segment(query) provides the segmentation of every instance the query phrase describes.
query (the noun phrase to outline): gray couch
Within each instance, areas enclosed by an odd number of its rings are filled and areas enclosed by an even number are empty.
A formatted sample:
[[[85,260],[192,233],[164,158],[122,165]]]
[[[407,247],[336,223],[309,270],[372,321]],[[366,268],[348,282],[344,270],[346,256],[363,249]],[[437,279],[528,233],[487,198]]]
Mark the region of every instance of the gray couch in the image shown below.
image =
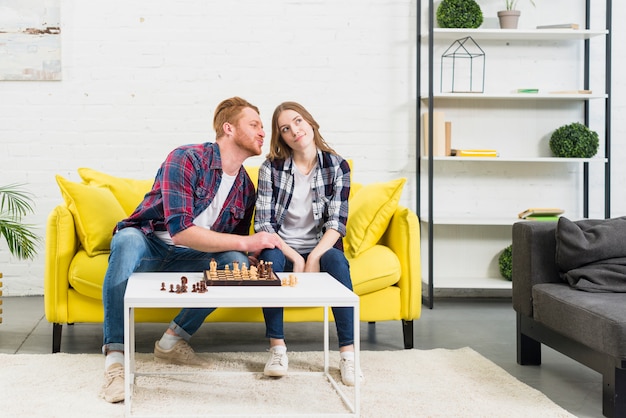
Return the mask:
[[[558,222],[520,221],[513,226],[512,282],[513,288],[513,306],[517,316],[517,362],[521,365],[541,365],[541,344],[544,344],[601,373],[603,382],[603,414],[608,417],[626,417],[626,294],[621,289],[621,283],[626,283],[624,258],[619,257],[620,253],[626,250],[626,218],[573,222],[562,219]],[[611,291],[603,291],[603,286],[607,286]]]

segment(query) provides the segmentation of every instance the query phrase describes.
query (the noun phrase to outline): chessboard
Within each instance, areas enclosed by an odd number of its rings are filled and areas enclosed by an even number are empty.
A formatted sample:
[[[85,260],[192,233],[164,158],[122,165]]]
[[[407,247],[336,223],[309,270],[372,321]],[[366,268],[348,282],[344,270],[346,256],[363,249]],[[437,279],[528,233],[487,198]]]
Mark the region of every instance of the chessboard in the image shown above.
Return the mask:
[[[237,262],[233,262],[233,267],[231,270],[228,265],[223,269],[218,270],[215,262],[212,258],[209,270],[204,270],[204,283],[208,286],[282,286],[281,281],[273,271],[271,263],[265,263],[261,261],[258,266],[252,266],[248,269],[246,265],[242,263],[241,269]]]
[[[217,276],[211,278],[209,270],[204,270],[204,281],[207,286],[281,286],[281,281],[273,271],[271,276],[267,278],[239,278],[235,279],[232,271],[216,270]]]

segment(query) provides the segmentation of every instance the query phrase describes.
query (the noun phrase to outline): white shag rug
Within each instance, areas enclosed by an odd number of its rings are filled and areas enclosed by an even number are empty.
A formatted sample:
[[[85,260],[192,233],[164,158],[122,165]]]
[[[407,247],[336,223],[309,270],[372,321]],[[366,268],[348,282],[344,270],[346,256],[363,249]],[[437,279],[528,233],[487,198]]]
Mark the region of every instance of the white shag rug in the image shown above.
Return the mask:
[[[438,349],[431,350],[361,351],[361,366],[365,379],[361,387],[361,417],[368,417],[532,417],[574,417],[538,391],[521,382],[468,347],[456,350]],[[306,413],[310,416],[349,412],[331,385],[320,373],[309,375],[298,372],[323,370],[323,352],[289,352],[289,375],[279,379],[263,377],[262,372],[268,354],[264,352],[252,353],[232,353],[203,353],[199,355],[215,362],[208,372],[194,373],[197,369],[153,363],[152,354],[137,354],[137,372],[158,372],[171,373],[163,376],[151,375],[138,377],[131,411],[133,415],[178,416],[226,415],[257,416],[261,414],[289,416]],[[109,404],[99,396],[103,381],[104,357],[96,354],[0,354],[0,415],[20,417],[124,417],[125,404]],[[338,352],[330,352],[331,374],[339,381]],[[341,385],[349,399],[353,399],[353,389]]]

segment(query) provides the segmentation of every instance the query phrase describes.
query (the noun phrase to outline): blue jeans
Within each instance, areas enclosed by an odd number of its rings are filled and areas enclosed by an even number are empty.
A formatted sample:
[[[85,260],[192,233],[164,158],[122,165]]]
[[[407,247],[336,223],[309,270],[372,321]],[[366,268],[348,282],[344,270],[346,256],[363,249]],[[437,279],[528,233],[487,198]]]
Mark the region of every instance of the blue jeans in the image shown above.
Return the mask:
[[[343,252],[334,248],[330,248],[327,252],[323,254],[320,260],[320,272],[326,272],[349,289],[353,289],[350,275],[349,264]],[[351,345],[354,343],[354,325],[353,308],[347,307],[333,307],[332,310],[335,320],[338,338],[339,347]],[[266,338],[284,339],[283,320],[284,308],[263,308],[263,312],[266,326]],[[260,254],[259,259],[273,263],[273,270],[276,272],[288,272],[293,271],[293,264],[284,255],[280,249],[266,249]],[[303,255],[306,261],[308,254]]]
[[[103,353],[112,350],[124,351],[124,296],[128,279],[133,272],[198,272],[209,268],[209,263],[212,257],[216,260],[220,269],[234,261],[249,263],[246,254],[236,251],[232,251],[213,253],[207,253],[186,248],[169,245],[153,235],[146,236],[142,231],[136,228],[130,227],[119,231],[112,237],[108,268],[104,277],[103,290],[104,322],[103,327],[104,342]],[[187,308],[182,310],[171,323],[169,327],[187,341],[197,331],[209,314],[217,308]]]

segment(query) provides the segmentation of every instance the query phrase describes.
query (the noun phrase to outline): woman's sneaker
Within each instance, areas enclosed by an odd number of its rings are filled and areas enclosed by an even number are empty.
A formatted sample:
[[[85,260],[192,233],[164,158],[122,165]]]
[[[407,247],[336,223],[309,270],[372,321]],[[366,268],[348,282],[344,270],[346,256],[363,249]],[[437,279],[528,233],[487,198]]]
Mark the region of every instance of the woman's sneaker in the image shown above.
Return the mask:
[[[283,346],[276,346],[269,349],[270,357],[267,362],[264,369],[264,375],[274,377],[281,377],[286,375],[288,370],[288,358],[286,352],[286,348]]]
[[[353,359],[340,359],[340,368],[341,378],[344,385],[349,386],[354,386],[355,382],[355,363]],[[361,383],[364,379],[362,372],[359,372],[359,377]]]

